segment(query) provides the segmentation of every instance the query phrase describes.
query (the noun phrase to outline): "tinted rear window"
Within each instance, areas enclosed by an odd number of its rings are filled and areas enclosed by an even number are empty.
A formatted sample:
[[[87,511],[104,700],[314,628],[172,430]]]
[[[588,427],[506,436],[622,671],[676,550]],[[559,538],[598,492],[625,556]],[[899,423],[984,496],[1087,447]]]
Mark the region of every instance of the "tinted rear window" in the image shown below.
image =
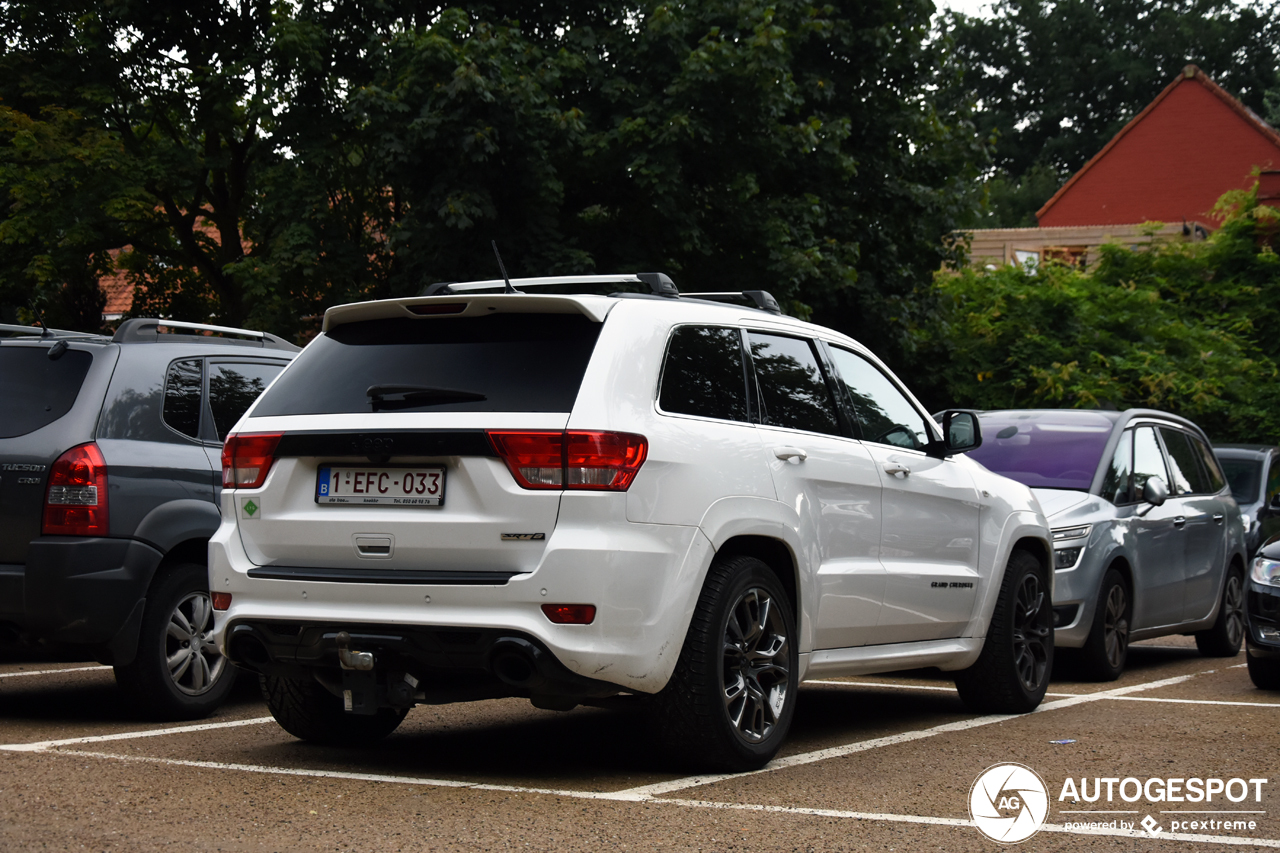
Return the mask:
[[[665,412],[734,421],[747,421],[746,385],[742,354],[741,333],[733,328],[684,326],[675,330],[669,344],[662,377],[659,404]]]
[[[27,347],[8,345],[0,347],[0,400],[4,400],[4,416],[0,418],[0,438],[8,438],[27,434],[50,424],[67,414],[73,406],[92,361],[91,353],[69,349],[58,360],[49,360],[46,347]]]
[[[1259,460],[1226,458],[1220,460],[1233,496],[1238,503],[1247,504],[1258,500],[1263,463]]]
[[[254,416],[349,413],[383,411],[571,412],[601,326],[578,314],[501,314],[478,318],[417,320],[405,318],[366,321],[342,325],[312,342],[259,402]],[[375,399],[369,392],[379,385]]]

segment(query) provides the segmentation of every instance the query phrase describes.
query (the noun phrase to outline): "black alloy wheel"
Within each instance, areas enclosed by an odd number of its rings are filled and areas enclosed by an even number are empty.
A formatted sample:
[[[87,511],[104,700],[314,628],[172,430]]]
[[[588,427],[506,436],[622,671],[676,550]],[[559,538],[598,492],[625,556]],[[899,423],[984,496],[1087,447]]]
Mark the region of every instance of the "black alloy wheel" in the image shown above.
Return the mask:
[[[1112,568],[1106,572],[1101,583],[1090,632],[1080,652],[1080,662],[1083,676],[1096,681],[1114,681],[1124,672],[1131,633],[1133,602],[1127,581],[1117,569]]]
[[[679,766],[699,772],[738,772],[759,769],[775,756],[785,738],[794,715],[798,689],[798,655],[793,607],[777,575],[768,564],[749,555],[718,559],[709,571],[674,672],[666,687],[654,698],[656,734]]]
[[[1025,550],[1015,550],[1010,556],[980,655],[972,666],[956,674],[956,685],[962,701],[971,710],[987,713],[1026,713],[1037,707],[1047,691],[1054,655],[1052,603],[1047,580],[1047,571],[1036,556]]]
[[[1233,657],[1238,653],[1244,641],[1246,629],[1245,618],[1244,581],[1243,570],[1233,565],[1228,571],[1224,584],[1217,619],[1212,627],[1195,634],[1196,645],[1202,655],[1213,657]]]

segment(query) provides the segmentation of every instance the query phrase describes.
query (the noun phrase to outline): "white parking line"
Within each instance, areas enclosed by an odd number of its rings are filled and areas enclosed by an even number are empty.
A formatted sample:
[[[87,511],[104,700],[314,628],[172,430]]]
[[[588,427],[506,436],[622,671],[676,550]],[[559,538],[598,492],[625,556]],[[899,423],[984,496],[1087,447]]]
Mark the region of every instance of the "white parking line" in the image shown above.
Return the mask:
[[[1222,700],[1200,700],[1175,698],[1142,697],[1121,696],[1108,698],[1124,701],[1187,704],[1256,707],[1273,707],[1280,708],[1280,703],[1228,701]]]
[[[76,672],[110,670],[109,666],[94,665],[59,669],[2,673],[0,673],[0,678],[6,678],[25,677]]]
[[[0,745],[0,750],[18,752],[41,752],[69,745],[95,743],[162,736],[166,735],[205,731],[275,722],[274,717],[269,716],[258,718],[182,726],[140,731],[115,733],[106,735],[92,736],[37,742]]]
[[[884,682],[861,682],[826,680],[808,680],[801,682],[801,687],[812,685],[874,687],[894,689],[948,692],[954,694],[958,692],[954,686],[949,687],[906,684],[899,684]],[[1057,697],[1068,697],[1084,694],[1068,693],[1047,693],[1046,696]]]
[[[537,795],[549,795],[581,800],[637,802],[686,808],[740,811],[965,828],[974,826],[973,822],[964,819],[898,814],[697,800],[644,797],[637,799],[621,798],[615,793],[542,788],[335,771],[253,765],[67,750],[54,754],[84,758],[89,757],[109,760],[298,777],[345,780]],[[1280,848],[1280,840],[1163,832],[1155,838],[1222,845]],[[1099,828],[1079,828],[1046,823],[1040,831],[1076,835],[1088,835],[1148,839],[1154,837],[1142,831]]]
[[[895,745],[952,732],[962,731],[1015,719],[1025,715],[1000,714],[983,716],[940,725],[928,729],[912,731],[776,759],[758,770],[734,774],[710,774],[694,776],[628,789],[614,795],[619,799],[635,798],[640,799],[756,774],[766,773],[882,747]],[[1188,674],[1146,683],[1086,694],[1078,694],[1041,705],[1030,713],[1041,713],[1128,694],[1183,683],[1197,674]]]

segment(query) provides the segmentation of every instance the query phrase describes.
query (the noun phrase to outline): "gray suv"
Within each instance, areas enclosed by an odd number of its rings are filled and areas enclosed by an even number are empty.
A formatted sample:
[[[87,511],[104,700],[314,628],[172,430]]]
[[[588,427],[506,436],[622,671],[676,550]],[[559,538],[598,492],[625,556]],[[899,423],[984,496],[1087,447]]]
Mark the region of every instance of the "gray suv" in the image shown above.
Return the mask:
[[[208,638],[213,624],[207,578],[207,542],[219,525],[220,455],[223,437],[299,348],[262,332],[148,319],[125,321],[113,337],[17,326],[0,326],[0,394],[5,414],[0,420],[0,642],[71,646],[114,668],[118,682],[150,717],[194,719],[212,712],[231,688],[235,673]]]
[[[1130,642],[1170,634],[1192,635],[1203,655],[1234,656],[1244,637],[1244,587],[1246,548],[1241,513],[1204,433],[1190,420],[1155,410],[1134,409],[1126,411],[1042,410],[987,411],[979,415],[984,443],[968,455],[989,469],[1032,487],[1053,530],[1055,581],[1054,608],[1055,646],[1069,655],[1075,650],[1087,673],[1100,680],[1115,680],[1123,670]]]

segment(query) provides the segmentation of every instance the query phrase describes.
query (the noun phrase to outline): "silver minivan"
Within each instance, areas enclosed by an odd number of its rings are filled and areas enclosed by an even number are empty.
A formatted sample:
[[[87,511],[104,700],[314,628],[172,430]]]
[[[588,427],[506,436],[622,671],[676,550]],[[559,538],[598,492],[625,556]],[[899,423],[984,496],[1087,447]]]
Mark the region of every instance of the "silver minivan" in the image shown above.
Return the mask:
[[[1122,412],[1086,410],[999,410],[979,414],[984,444],[968,455],[989,469],[1032,487],[1053,530],[1055,557],[1055,646],[1079,657],[1085,673],[1100,680],[1112,680],[1122,674],[1130,642],[1171,634],[1193,635],[1202,654],[1231,657],[1239,651],[1244,633],[1243,585],[1246,549],[1242,516],[1204,433],[1190,420],[1159,411],[1134,409]]]

